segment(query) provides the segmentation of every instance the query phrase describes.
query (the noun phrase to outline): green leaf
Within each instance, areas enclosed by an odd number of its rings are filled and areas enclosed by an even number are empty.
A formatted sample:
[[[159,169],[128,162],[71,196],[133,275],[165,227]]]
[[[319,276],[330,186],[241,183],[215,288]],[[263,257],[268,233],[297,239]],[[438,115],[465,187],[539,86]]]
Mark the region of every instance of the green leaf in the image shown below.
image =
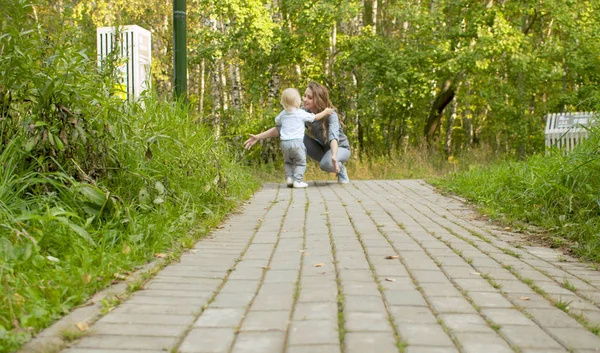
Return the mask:
[[[101,207],[105,204],[107,199],[107,195],[101,190],[91,185],[87,184],[80,184],[77,189],[78,192],[86,198],[86,200],[93,204]]]
[[[156,181],[155,186],[155,188],[158,194],[160,195],[164,195],[165,193],[165,188],[163,184],[159,181]]]

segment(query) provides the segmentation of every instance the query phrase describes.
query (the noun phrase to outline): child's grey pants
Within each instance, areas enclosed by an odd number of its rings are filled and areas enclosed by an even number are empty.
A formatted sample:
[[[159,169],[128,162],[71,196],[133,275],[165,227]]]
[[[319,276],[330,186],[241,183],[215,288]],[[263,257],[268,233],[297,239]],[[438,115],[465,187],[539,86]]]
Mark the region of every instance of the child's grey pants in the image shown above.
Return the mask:
[[[291,140],[283,140],[279,143],[283,154],[285,174],[286,178],[291,177],[296,181],[302,181],[306,170],[306,149],[304,145],[303,139],[295,139]]]

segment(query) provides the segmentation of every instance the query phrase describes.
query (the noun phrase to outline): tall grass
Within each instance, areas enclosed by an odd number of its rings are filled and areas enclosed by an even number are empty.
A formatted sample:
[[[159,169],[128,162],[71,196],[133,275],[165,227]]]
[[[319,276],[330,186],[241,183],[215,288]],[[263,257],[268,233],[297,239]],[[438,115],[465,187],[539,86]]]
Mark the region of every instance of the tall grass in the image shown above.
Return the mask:
[[[438,181],[439,186],[463,196],[480,206],[483,211],[495,218],[510,222],[523,222],[538,226],[548,231],[547,238],[551,239],[554,246],[568,246],[578,255],[591,260],[600,261],[600,131],[597,127],[590,129],[590,138],[569,154],[564,154],[560,151],[553,150],[546,154],[535,155],[525,161],[506,161],[488,166],[477,167],[467,172],[457,173]]]

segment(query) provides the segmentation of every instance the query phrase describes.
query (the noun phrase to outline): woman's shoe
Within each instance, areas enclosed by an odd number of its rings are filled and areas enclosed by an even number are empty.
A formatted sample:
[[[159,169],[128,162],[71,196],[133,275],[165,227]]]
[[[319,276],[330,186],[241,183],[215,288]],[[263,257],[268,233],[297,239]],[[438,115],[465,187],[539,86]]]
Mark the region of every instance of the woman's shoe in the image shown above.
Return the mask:
[[[346,167],[342,164],[340,162],[340,170],[338,174],[337,175],[338,179],[338,183],[345,184],[350,182],[349,178],[347,174]]]
[[[293,187],[296,188],[304,188],[308,187],[308,184],[304,182],[300,181],[293,181]]]

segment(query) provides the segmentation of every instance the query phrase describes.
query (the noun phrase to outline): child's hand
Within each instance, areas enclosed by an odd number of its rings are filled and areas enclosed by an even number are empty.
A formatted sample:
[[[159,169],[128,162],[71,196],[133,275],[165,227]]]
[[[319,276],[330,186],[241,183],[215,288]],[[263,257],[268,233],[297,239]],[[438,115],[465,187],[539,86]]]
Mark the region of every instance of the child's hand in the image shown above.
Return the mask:
[[[330,108],[326,108],[325,110],[325,114],[327,115],[331,115],[333,112],[334,111]]]

